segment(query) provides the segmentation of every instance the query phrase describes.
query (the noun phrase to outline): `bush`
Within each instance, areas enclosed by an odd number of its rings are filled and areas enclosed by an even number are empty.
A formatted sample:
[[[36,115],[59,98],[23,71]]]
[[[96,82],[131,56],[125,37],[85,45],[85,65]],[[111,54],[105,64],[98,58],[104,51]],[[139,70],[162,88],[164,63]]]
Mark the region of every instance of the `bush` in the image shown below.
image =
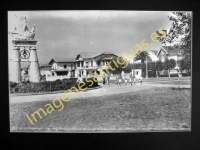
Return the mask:
[[[10,81],[10,88],[13,88],[17,86],[17,83],[15,82]]]
[[[55,91],[66,90],[70,88],[74,85],[76,84],[77,78],[72,78],[74,79],[69,78],[71,79],[67,79],[52,81],[35,82],[28,82],[30,81],[23,82],[18,84],[13,82],[10,82],[10,89],[11,93],[35,93],[42,92]]]
[[[92,84],[91,82],[86,82],[86,78],[83,78],[83,83],[84,81],[85,85],[81,87],[82,89],[94,87],[98,86],[98,82],[95,82],[93,77],[89,78],[87,78],[87,81],[92,80],[93,81],[93,85],[92,86],[88,86]],[[80,82],[77,82],[75,86],[78,90],[78,83]],[[80,83],[80,86],[84,84],[82,83]],[[97,78],[94,79],[97,80]]]

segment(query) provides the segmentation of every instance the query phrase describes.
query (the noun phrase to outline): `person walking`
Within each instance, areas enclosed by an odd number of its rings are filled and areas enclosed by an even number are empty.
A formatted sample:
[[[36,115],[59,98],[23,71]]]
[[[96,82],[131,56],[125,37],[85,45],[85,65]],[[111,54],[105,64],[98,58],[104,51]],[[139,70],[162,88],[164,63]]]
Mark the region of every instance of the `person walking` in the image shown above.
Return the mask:
[[[124,80],[125,83],[125,87],[128,81],[128,79],[126,77]]]
[[[122,83],[122,77],[123,76],[119,75],[119,83],[120,87]]]
[[[142,84],[143,77],[141,75],[139,78],[140,83]]]
[[[106,75],[107,86],[108,85],[109,85],[110,78],[110,74],[105,73]]]
[[[119,76],[117,74],[115,84],[117,84],[118,86],[119,82]]]
[[[159,76],[159,72],[157,70],[156,73],[157,79]]]
[[[129,86],[131,84],[132,87],[134,79],[131,73],[130,75],[129,82]]]
[[[105,71],[103,71],[103,77],[102,75],[103,80],[103,84],[105,84],[106,76]]]

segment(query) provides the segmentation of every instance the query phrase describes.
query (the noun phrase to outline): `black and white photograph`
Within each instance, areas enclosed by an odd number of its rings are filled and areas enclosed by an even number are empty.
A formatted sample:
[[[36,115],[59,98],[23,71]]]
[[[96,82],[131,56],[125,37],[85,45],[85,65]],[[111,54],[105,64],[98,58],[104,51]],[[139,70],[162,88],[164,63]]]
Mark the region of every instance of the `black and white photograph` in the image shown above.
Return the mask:
[[[9,92],[9,108],[10,132],[38,132],[63,133],[102,132],[106,133],[127,132],[164,132],[191,131],[191,126],[192,96],[191,92],[192,78],[192,21],[193,15],[192,11],[150,11],[106,10],[43,10],[31,11],[27,10],[25,11],[7,11],[8,18],[8,50]]]

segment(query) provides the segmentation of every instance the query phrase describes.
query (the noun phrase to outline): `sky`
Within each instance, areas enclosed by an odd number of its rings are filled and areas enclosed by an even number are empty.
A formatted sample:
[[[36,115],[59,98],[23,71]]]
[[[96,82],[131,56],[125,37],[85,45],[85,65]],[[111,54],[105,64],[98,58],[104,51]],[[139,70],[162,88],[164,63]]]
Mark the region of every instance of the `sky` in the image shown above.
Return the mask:
[[[38,42],[37,43],[37,52],[39,64],[44,64],[48,63],[53,58],[62,58],[69,57],[74,58],[82,52],[95,52],[99,53],[108,51],[113,53],[119,55],[125,52],[129,52],[130,48],[134,49],[134,44],[140,44],[143,39],[145,39],[147,43],[151,43],[150,35],[154,32],[158,30],[159,28],[168,29],[171,27],[171,23],[168,17],[170,14],[170,12],[160,11],[8,11],[8,29],[11,33],[14,29],[16,27],[19,32],[22,30],[23,23],[25,16],[27,19],[27,23],[29,31],[36,22],[36,33],[35,38]],[[159,50],[161,44],[158,42],[152,45],[148,50]],[[9,49],[8,51],[9,55],[9,59],[12,58],[13,51],[10,45],[12,43],[8,40]],[[26,66],[24,62],[21,66]]]

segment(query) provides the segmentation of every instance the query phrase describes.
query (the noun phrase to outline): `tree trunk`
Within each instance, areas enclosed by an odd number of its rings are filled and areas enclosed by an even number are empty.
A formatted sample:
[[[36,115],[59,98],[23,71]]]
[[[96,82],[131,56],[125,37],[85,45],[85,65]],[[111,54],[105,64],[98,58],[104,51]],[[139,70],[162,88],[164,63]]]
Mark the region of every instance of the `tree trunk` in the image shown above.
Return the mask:
[[[146,78],[148,78],[148,67],[147,56],[146,57]]]

